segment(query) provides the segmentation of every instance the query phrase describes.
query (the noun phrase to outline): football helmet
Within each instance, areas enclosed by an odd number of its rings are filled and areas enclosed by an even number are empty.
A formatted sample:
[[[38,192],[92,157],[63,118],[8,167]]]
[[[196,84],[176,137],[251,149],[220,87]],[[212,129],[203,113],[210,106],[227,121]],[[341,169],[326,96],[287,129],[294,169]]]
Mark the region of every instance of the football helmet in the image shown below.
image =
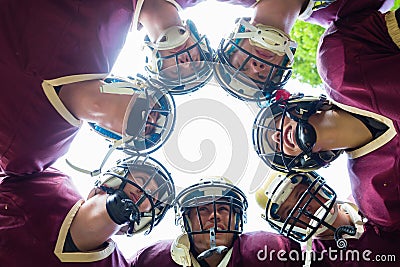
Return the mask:
[[[205,85],[212,78],[212,68],[211,64],[214,56],[214,52],[209,45],[209,41],[205,35],[199,34],[195,25],[191,20],[183,21],[184,26],[174,26],[167,29],[161,34],[155,42],[151,42],[148,36],[145,37],[145,48],[147,48],[148,54],[146,57],[146,64],[145,68],[150,77],[161,81],[167,85],[168,89],[171,94],[184,94],[195,91]],[[187,40],[191,40],[193,44],[187,47]]]
[[[262,160],[270,167],[278,171],[288,172],[292,171],[311,171],[326,166],[343,152],[343,150],[333,150],[317,152],[311,152],[316,140],[316,133],[314,127],[307,121],[316,112],[332,109],[333,107],[324,95],[317,97],[312,96],[306,97],[301,94],[297,95],[293,95],[286,99],[282,98],[273,102],[268,106],[261,109],[257,115],[253,125],[252,139],[255,150]],[[283,138],[280,138],[279,144],[272,139],[272,135],[278,132],[283,137],[283,127],[285,118],[295,120],[297,123],[295,134],[295,141],[302,151],[299,155],[295,156],[288,155],[283,152]]]
[[[231,181],[223,177],[208,177],[201,180],[197,183],[185,189],[178,194],[174,203],[176,218],[176,224],[181,225],[183,232],[188,234],[191,243],[193,235],[202,234],[210,234],[210,249],[205,251],[198,255],[198,259],[201,260],[210,256],[215,253],[221,254],[228,249],[224,246],[216,246],[215,237],[216,233],[233,233],[235,239],[243,230],[243,224],[246,223],[246,212],[248,205],[246,196],[239,188],[233,185]],[[222,204],[229,205],[229,222],[225,229],[219,229],[216,214],[218,204]],[[200,208],[210,204],[213,206],[214,220],[214,226],[208,229],[205,228],[201,219]],[[190,220],[189,214],[195,212],[195,216],[199,223],[201,229],[194,229]]]
[[[234,31],[226,39],[222,39],[217,50],[216,62],[220,64],[214,64],[214,72],[216,79],[220,85],[232,95],[242,100],[253,101],[268,101],[273,97],[276,90],[282,88],[287,82],[291,76],[292,72],[292,65],[297,45],[285,32],[273,27],[259,24],[253,25],[249,23],[250,18],[240,18],[237,21]],[[280,63],[276,64],[262,58],[264,49],[268,50],[274,54],[283,57]],[[260,49],[260,53],[253,54],[242,48],[242,44],[245,39],[248,39],[251,46]],[[235,53],[244,60],[238,64],[232,64],[232,57]],[[250,70],[254,70],[258,77],[254,79],[244,72]]]
[[[137,211],[144,205],[147,205],[147,209],[140,212],[138,218],[136,218],[123,227],[119,234],[124,233],[130,236],[137,233],[145,231],[145,234],[150,233],[155,226],[161,221],[172,204],[175,197],[175,189],[173,181],[170,175],[163,165],[152,157],[137,155],[118,161],[116,166],[104,173],[96,182],[96,187],[101,189],[109,194],[113,194],[116,190],[124,190],[125,187],[130,186],[129,192],[135,192],[134,203]]]
[[[88,123],[94,131],[103,136],[108,140],[113,142],[115,147],[124,149],[124,151],[133,154],[144,154],[153,152],[162,146],[171,134],[175,123],[175,103],[173,98],[166,90],[165,85],[160,82],[153,79],[147,79],[140,75],[136,78],[131,78],[127,79],[114,77],[107,78],[101,89],[102,93],[121,94],[132,95],[132,99],[129,104],[124,118],[122,134],[117,133],[103,127],[95,123]]]
[[[345,205],[345,203],[337,202],[337,196],[334,190],[326,184],[325,180],[315,172],[301,173],[288,173],[273,172],[261,188],[257,190],[255,195],[258,203],[265,211],[263,217],[272,227],[280,233],[290,238],[299,242],[304,242],[308,240],[313,236],[327,231],[328,229],[334,232],[334,237],[339,248],[345,248],[347,244],[345,239],[342,238],[342,234],[355,235],[356,231],[355,227],[348,225],[336,227],[332,226],[338,214],[338,203]],[[349,210],[354,208],[346,206],[345,211]],[[304,187],[295,190],[300,184]]]

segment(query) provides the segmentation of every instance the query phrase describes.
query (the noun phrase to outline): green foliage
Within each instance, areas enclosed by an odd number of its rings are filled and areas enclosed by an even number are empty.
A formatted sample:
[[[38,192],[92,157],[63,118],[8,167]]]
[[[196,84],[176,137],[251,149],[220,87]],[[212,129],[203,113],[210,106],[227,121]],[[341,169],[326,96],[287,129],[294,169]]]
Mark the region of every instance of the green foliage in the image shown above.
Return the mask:
[[[300,82],[309,84],[313,87],[319,87],[322,83],[317,71],[316,64],[316,53],[319,40],[320,36],[324,33],[324,28],[298,20],[295,24],[291,32],[291,38],[298,43],[298,47],[295,56],[295,61],[293,67],[293,77],[299,80]],[[395,0],[392,10],[394,10],[400,7],[400,0]]]
[[[323,34],[324,30],[322,27],[308,23],[298,20],[295,24],[292,30],[291,35],[292,39],[298,43],[298,47],[296,51],[295,57],[295,61],[293,67],[293,76],[301,82],[309,84],[314,87],[320,86],[322,82],[318,74],[316,64],[316,54],[319,38]]]
[[[395,10],[400,7],[400,0],[395,0],[394,3],[392,10]]]

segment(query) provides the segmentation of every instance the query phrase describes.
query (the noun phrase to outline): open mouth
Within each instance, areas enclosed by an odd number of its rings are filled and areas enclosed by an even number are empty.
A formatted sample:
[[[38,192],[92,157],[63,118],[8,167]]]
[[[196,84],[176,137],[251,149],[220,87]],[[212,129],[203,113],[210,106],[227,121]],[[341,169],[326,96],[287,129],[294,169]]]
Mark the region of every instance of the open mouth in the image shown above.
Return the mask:
[[[217,227],[216,231],[217,230],[222,231],[226,230],[226,227],[224,225],[218,224]],[[212,226],[206,227],[205,230],[210,230],[211,228],[215,228],[213,224]]]
[[[284,140],[282,140],[286,147],[294,148],[295,147],[295,143],[294,138],[295,140],[294,134],[295,136],[295,129],[291,126],[293,125],[287,125],[284,129],[282,139]]]
[[[130,192],[131,199],[136,203],[137,203],[140,198],[140,196],[136,193]]]
[[[226,230],[225,226],[221,225],[218,225],[217,228],[217,230],[223,231]]]

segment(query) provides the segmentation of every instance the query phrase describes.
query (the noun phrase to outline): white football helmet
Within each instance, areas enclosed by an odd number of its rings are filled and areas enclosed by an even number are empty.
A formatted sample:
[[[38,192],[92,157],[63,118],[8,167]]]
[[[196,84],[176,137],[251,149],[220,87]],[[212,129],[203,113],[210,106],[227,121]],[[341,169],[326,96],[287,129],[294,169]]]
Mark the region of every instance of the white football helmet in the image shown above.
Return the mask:
[[[125,233],[130,236],[144,231],[147,235],[162,220],[166,213],[172,206],[173,201],[175,197],[175,189],[173,181],[169,173],[162,164],[153,158],[146,156],[133,156],[117,162],[116,166],[104,173],[96,182],[96,187],[110,194],[111,194],[117,189],[123,190],[125,186],[129,185],[136,188],[140,191],[140,196],[136,196],[137,198],[135,205],[139,207],[143,202],[148,201],[151,209],[140,213],[140,223],[132,222],[124,227],[120,233]]]
[[[88,123],[93,130],[112,142],[119,148],[123,148],[125,152],[132,154],[144,154],[153,152],[162,146],[171,134],[175,123],[175,103],[173,98],[166,90],[166,86],[160,82],[153,79],[147,79],[142,76],[135,78],[131,78],[127,79],[114,77],[107,78],[101,89],[103,93],[132,95],[132,99],[128,106],[124,119],[123,125],[122,134],[114,132],[95,123]]]
[[[204,251],[197,256],[197,260],[202,260],[216,253],[220,254],[225,252],[228,248],[224,246],[217,246],[215,239],[216,233],[233,233],[234,240],[239,234],[243,232],[243,224],[246,223],[246,212],[248,205],[245,194],[237,187],[233,185],[231,181],[223,177],[207,177],[181,191],[176,198],[174,206],[176,217],[176,224],[181,226],[184,233],[188,235],[190,242],[193,242],[193,235],[204,234],[210,235],[210,249]],[[222,204],[229,205],[229,222],[225,229],[218,228],[217,214],[217,204]],[[210,228],[205,228],[201,219],[200,210],[202,206],[213,205],[214,221],[214,226]],[[201,229],[193,229],[189,215],[194,213],[199,223]]]
[[[338,203],[342,204],[342,202],[338,202],[336,193],[332,188],[328,186],[324,178],[319,175],[315,172],[301,173],[290,173],[272,172],[269,176],[264,184],[255,194],[257,202],[265,211],[263,218],[270,224],[272,228],[298,242],[304,242],[308,240],[312,237],[328,230],[332,231],[339,248],[343,248],[347,245],[346,241],[342,238],[343,234],[355,235],[356,231],[355,227],[348,225],[334,227],[333,224],[338,214]],[[304,185],[299,190],[292,194],[299,185]]]
[[[102,93],[133,95],[124,117],[122,134],[117,133],[103,127],[95,123],[88,123],[94,131],[113,143],[100,165],[98,169],[91,171],[77,166],[66,159],[67,164],[72,168],[78,171],[94,176],[100,175],[103,167],[112,153],[117,149],[122,150],[129,155],[146,155],[160,148],[166,141],[172,132],[175,122],[175,103],[172,96],[165,90],[165,86],[160,82],[152,79],[147,79],[139,75],[136,79],[131,78],[127,79],[112,77],[105,80],[107,82],[101,88]]]
[[[316,152],[312,152],[312,149],[315,144],[317,138],[315,129],[308,121],[309,117],[320,111],[332,109],[333,107],[323,94],[318,97],[299,95],[292,95],[286,99],[281,99],[274,101],[268,106],[261,109],[257,115],[254,122],[252,135],[254,148],[261,159],[270,167],[278,171],[286,172],[295,171],[310,171],[327,166],[341,154],[344,150],[332,150]],[[296,156],[288,155],[283,152],[283,140],[281,137],[279,144],[273,140],[272,135],[279,132],[279,136],[283,136],[283,130],[284,120],[291,119],[297,122],[295,139],[302,152]]]
[[[216,62],[219,63],[214,66],[215,77],[222,87],[234,96],[240,99],[250,101],[267,101],[273,97],[276,90],[281,88],[286,84],[292,73],[292,66],[297,45],[285,32],[273,27],[259,24],[255,26],[249,23],[250,18],[239,18],[234,30],[227,39],[222,39],[217,50]],[[248,39],[251,45],[259,49],[266,49],[283,58],[279,65],[262,58],[260,53],[256,55],[249,52],[242,48],[241,45],[244,39]],[[249,69],[258,69],[257,78],[251,78],[243,72]],[[231,58],[235,54],[241,55],[243,60],[239,65],[233,64]]]
[[[195,25],[191,20],[187,20],[184,26],[174,26],[167,29],[158,38],[155,42],[151,42],[148,36],[145,37],[145,46],[149,55],[146,58],[146,70],[150,77],[161,81],[167,85],[168,89],[171,94],[184,94],[195,91],[205,85],[212,78],[212,68],[211,64],[214,56],[214,52],[211,48],[207,36],[199,34]],[[187,40],[191,40],[193,44],[187,47]]]

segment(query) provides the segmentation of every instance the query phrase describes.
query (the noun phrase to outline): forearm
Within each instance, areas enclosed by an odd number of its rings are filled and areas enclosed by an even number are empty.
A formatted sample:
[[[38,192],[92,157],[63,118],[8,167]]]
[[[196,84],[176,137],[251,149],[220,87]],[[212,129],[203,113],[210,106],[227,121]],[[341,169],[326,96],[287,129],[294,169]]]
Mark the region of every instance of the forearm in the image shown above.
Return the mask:
[[[120,229],[121,226],[112,221],[106,210],[106,202],[108,194],[101,193],[103,194],[98,194],[86,201],[81,207],[74,218],[70,228],[70,232],[74,243],[80,251],[86,251],[93,250],[98,248]]]
[[[142,24],[151,41],[153,42],[167,29],[173,26],[182,26],[182,21],[179,15],[176,7],[170,3],[164,0],[145,0],[139,17],[139,23]]]
[[[99,89],[102,81],[98,80],[93,80],[89,81],[79,82],[68,84],[63,84],[59,92],[60,99],[68,110],[77,118],[83,120],[90,120],[92,111],[98,109],[96,106],[92,106],[97,102],[93,101],[95,96],[99,94]]]
[[[96,123],[115,132],[121,133],[124,116],[129,103],[131,100],[132,96],[128,95],[108,93],[101,92],[100,88],[105,84],[104,81],[98,80],[91,81],[81,82],[71,84],[63,85],[59,94],[60,99],[69,111],[78,119]]]

